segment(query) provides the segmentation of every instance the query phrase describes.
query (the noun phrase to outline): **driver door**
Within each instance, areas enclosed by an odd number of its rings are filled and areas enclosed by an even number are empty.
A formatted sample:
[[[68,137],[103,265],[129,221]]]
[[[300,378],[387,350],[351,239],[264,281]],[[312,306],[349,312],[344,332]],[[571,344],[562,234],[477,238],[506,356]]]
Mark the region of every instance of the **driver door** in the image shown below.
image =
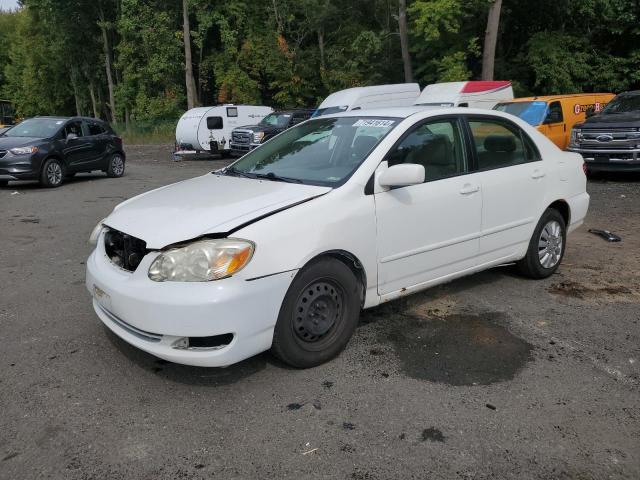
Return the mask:
[[[392,149],[386,157],[389,166],[405,163],[422,164],[425,168],[425,183],[375,192],[377,227],[378,265],[378,293],[383,296],[416,286],[421,286],[472,268],[476,265],[481,227],[482,199],[477,174],[469,171],[469,155],[465,148],[462,124],[458,117],[443,117],[436,119],[430,119],[413,127]],[[386,167],[383,161],[376,175]]]

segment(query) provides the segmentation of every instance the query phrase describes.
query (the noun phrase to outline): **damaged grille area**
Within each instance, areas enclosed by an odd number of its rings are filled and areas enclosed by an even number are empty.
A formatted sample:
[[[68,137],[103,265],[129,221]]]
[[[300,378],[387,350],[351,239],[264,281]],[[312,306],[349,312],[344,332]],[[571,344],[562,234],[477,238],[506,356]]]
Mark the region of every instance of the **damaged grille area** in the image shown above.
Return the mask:
[[[106,232],[104,239],[105,251],[110,260],[119,267],[130,272],[134,272],[144,257],[149,251],[146,247],[146,242],[135,237],[128,235],[116,230],[110,229]]]

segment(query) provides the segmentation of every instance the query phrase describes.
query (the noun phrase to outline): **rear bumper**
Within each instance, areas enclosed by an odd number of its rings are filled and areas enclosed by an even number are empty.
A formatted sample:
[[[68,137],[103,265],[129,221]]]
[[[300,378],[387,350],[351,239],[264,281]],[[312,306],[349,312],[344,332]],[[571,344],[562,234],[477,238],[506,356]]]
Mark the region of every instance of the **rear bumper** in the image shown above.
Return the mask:
[[[583,224],[589,207],[590,197],[588,193],[585,192],[567,199],[570,210],[570,222],[566,231],[571,232],[575,230]]]

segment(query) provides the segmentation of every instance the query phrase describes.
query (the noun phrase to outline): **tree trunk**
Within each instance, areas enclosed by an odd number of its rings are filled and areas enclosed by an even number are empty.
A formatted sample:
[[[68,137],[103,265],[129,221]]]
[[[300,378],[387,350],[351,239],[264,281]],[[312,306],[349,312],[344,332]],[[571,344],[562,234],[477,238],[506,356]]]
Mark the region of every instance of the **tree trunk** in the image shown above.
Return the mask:
[[[317,32],[319,52],[320,54],[320,59],[321,71],[325,71],[326,69],[325,47],[324,40],[324,32],[322,28],[319,28]]]
[[[409,46],[408,32],[406,12],[406,0],[399,0],[399,13],[398,17],[399,31],[402,55],[404,71],[405,82],[413,82],[413,76]]]
[[[495,54],[500,20],[502,0],[494,0],[489,9],[484,45],[482,67],[482,80],[494,80],[494,74]]]
[[[196,86],[193,74],[193,70],[191,46],[190,29],[188,9],[188,0],[182,0],[183,8],[183,32],[185,56],[185,78],[188,110],[194,108],[198,103]]]
[[[111,58],[111,54],[107,29],[101,2],[99,8],[100,27],[102,35],[104,55],[105,55],[105,66],[109,95],[109,105],[111,121],[112,124],[117,124],[115,103],[114,84],[112,75]]]
[[[93,81],[92,80],[89,84],[89,90],[92,107],[93,113],[94,118],[100,118],[99,111],[98,113],[96,98]]]

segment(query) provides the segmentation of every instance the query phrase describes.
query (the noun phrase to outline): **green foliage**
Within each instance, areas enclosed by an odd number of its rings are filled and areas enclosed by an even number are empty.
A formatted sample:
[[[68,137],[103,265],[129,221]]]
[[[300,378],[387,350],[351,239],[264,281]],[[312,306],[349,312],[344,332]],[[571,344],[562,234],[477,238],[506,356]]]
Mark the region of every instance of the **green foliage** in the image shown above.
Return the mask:
[[[131,126],[156,122],[159,126],[175,122],[186,106],[182,1],[172,0],[23,0],[20,12],[0,12],[0,81],[0,95],[14,102],[18,115],[94,113],[109,119],[107,80],[105,62],[105,43],[115,87],[116,118],[121,125],[127,120],[130,138],[163,137],[169,129],[159,133]],[[398,0],[272,0],[261,2],[246,0],[189,0],[192,56],[198,95],[204,105],[225,102],[266,104],[276,107],[313,106],[329,93],[348,87],[404,81],[397,22]],[[620,91],[640,87],[640,3],[636,0],[539,0],[535,2],[503,2],[496,57],[496,78],[512,80],[517,95],[588,91]],[[452,81],[478,78],[481,68],[481,51],[490,0],[408,0],[409,35],[414,74],[422,86],[436,81]]]

